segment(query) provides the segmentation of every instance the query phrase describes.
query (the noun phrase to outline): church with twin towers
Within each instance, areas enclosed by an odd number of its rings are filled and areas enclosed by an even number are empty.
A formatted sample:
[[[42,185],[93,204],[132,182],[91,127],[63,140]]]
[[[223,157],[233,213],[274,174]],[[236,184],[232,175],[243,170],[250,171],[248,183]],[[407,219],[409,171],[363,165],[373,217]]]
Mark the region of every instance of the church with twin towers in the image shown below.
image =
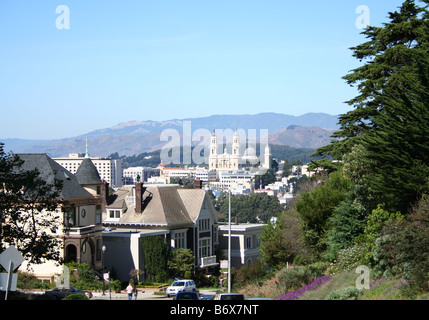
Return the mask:
[[[268,142],[266,143],[263,154],[258,157],[254,148],[248,148],[242,153],[240,142],[240,136],[236,127],[232,139],[231,152],[229,153],[225,145],[224,149],[219,150],[219,146],[223,147],[223,141],[219,142],[214,128],[211,136],[209,160],[209,171],[214,170],[218,171],[223,170],[230,170],[228,171],[240,170],[254,165],[259,163],[262,168],[267,169],[271,169],[272,157],[271,151]],[[245,146],[246,140],[243,145]],[[262,146],[260,146],[260,147],[262,151]]]

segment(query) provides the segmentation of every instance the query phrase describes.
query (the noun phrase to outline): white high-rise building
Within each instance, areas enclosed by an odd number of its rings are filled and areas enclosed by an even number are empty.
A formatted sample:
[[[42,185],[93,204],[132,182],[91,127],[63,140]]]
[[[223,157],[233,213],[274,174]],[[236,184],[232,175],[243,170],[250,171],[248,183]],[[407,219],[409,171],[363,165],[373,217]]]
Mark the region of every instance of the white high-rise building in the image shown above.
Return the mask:
[[[123,185],[123,163],[122,159],[115,159],[96,157],[90,157],[90,158],[97,169],[101,179],[107,182],[110,186],[115,187],[119,187]],[[53,158],[53,160],[72,173],[75,174],[85,156],[89,157],[88,151],[86,154],[82,153],[72,153],[67,157],[63,157]]]

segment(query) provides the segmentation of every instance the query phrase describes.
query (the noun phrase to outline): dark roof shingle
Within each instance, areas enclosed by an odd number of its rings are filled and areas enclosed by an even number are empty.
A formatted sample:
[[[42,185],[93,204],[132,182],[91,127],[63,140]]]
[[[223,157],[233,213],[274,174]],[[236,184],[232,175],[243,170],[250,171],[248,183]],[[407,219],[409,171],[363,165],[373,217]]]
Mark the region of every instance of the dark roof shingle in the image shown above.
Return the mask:
[[[52,159],[45,154],[17,154],[20,159],[24,161],[23,165],[21,166],[21,170],[29,171],[36,169],[39,171],[41,178],[49,184],[54,184],[55,179],[56,180],[62,181],[63,186],[59,197],[63,199],[68,199],[85,197],[89,197],[92,195],[81,186],[75,176]]]
[[[84,158],[80,165],[79,166],[77,171],[75,175],[78,181],[81,185],[91,185],[102,184],[102,182],[97,169],[93,163],[90,158]]]

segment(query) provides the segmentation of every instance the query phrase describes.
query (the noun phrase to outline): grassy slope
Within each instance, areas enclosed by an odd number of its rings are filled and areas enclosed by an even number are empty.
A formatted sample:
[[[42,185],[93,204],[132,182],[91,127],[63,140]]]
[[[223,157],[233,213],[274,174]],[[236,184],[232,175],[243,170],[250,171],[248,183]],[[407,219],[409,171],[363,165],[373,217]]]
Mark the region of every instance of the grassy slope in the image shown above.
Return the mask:
[[[352,272],[342,272],[334,275],[330,281],[314,291],[308,291],[298,300],[324,300],[329,293],[336,290],[343,289],[348,287],[355,286],[355,282],[358,275]],[[373,287],[369,290],[364,290],[364,294],[358,297],[359,300],[399,300],[404,299],[402,291],[398,289],[400,281],[389,279],[384,281],[383,281],[378,285]],[[416,297],[416,300],[429,300],[429,293],[427,293]]]

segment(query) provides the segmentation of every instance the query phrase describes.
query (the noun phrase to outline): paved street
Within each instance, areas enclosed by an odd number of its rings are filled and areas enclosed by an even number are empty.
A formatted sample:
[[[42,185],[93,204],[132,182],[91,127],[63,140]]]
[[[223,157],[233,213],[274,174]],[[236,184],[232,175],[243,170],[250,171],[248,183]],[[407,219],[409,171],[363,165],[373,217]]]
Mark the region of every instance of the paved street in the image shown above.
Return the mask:
[[[126,292],[116,293],[112,292],[110,295],[109,291],[106,291],[104,296],[101,292],[97,292],[93,293],[93,296],[91,300],[128,300],[128,296]],[[154,292],[156,290],[150,289],[144,289],[144,293],[141,292],[142,288],[138,293],[137,300],[172,300],[173,298],[171,297],[169,298],[163,295],[155,295]],[[214,295],[216,292],[216,290],[201,290],[199,291],[201,294],[205,294]],[[134,297],[133,295],[133,299],[134,301]]]

